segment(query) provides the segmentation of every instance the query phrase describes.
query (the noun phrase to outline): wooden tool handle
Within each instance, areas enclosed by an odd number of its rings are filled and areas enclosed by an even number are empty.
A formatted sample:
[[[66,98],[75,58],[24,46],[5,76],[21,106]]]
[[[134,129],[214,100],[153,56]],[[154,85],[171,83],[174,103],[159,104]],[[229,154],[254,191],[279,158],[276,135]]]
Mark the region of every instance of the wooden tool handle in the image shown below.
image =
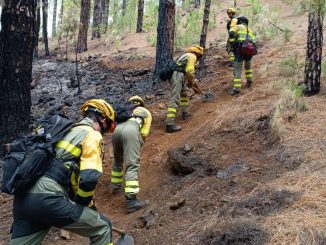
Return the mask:
[[[112,230],[116,232],[121,235],[125,235],[126,233],[126,232],[117,228],[113,227],[112,226]]]

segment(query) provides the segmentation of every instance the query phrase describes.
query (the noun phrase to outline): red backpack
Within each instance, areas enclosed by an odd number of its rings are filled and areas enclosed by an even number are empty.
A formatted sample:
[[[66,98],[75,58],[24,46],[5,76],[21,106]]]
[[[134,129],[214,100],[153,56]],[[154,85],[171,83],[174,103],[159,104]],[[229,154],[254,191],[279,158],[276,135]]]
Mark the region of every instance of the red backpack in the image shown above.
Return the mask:
[[[251,57],[257,54],[257,49],[255,45],[249,38],[248,32],[248,28],[247,26],[247,31],[246,40],[241,44],[240,51],[241,54],[247,57]]]

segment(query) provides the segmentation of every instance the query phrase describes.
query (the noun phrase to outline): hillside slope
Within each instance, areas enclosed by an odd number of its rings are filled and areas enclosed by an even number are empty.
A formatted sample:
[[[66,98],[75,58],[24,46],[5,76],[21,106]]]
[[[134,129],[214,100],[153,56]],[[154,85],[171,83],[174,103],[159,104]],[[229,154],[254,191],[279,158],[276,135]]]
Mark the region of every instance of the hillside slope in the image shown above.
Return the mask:
[[[305,52],[306,16],[300,16],[288,11],[289,6],[278,0],[263,1],[271,7],[277,6],[282,9],[280,13],[293,32],[289,42],[282,42],[280,36],[260,43],[259,53],[253,60],[254,87],[250,89],[243,89],[240,97],[230,97],[233,77],[231,68],[227,66],[227,56],[221,34],[225,29],[225,8],[216,13],[217,27],[208,33],[209,47],[207,54],[207,76],[202,79],[201,87],[206,91],[213,91],[216,97],[211,101],[205,102],[198,96],[194,96],[191,102],[192,119],[183,122],[178,116],[177,123],[184,127],[180,132],[173,134],[165,134],[165,111],[170,89],[167,84],[159,84],[154,92],[147,88],[146,82],[150,78],[149,72],[155,62],[155,49],[145,44],[144,34],[128,35],[121,46],[126,48],[116,53],[103,47],[95,41],[91,42],[89,51],[83,55],[83,67],[87,76],[106,76],[107,83],[87,83],[89,86],[84,94],[74,97],[78,102],[68,109],[68,114],[76,115],[78,105],[89,95],[108,96],[107,91],[114,92],[112,96],[120,95],[124,97],[135,92],[145,91],[146,102],[153,114],[153,123],[150,136],[144,146],[141,157],[140,183],[141,187],[140,198],[150,201],[149,207],[131,214],[126,214],[123,196],[112,196],[109,186],[112,157],[108,152],[105,159],[104,172],[96,192],[96,200],[99,210],[111,218],[114,226],[125,229],[134,237],[137,245],[171,244],[176,245],[207,244],[306,244],[321,245],[326,243],[326,128],[325,124],[326,112],[326,91],[323,78],[321,93],[316,96],[303,99],[309,110],[301,112],[292,108],[284,112],[281,116],[279,124],[272,128],[271,123],[277,119],[274,111],[276,103],[281,103],[283,97],[279,95],[288,80],[294,78],[285,76],[279,71],[283,60],[297,53],[302,62]],[[7,241],[11,206],[11,197],[3,196],[0,205],[1,229],[1,240]],[[58,230],[53,230],[43,244],[88,244],[87,240],[73,234],[67,242],[58,238]],[[171,168],[178,160],[185,164],[192,166],[191,173],[177,173]],[[247,1],[238,1],[238,7],[248,7]],[[110,135],[105,138],[107,148],[111,150]],[[111,86],[123,87],[123,92],[113,90]],[[40,114],[46,108],[34,104]],[[120,72],[127,76],[123,80],[127,85],[121,83]],[[227,6],[227,1],[222,1],[222,8]],[[139,40],[138,49],[133,40]],[[144,71],[143,75],[137,75],[139,71]],[[302,80],[302,73],[297,75]],[[95,73],[87,73],[93,69]]]

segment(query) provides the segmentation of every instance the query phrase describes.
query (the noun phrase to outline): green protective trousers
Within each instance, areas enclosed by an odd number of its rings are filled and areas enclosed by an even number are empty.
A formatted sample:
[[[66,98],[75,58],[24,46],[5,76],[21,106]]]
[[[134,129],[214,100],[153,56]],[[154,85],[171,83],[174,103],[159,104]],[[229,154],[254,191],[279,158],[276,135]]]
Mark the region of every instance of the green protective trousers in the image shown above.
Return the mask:
[[[243,56],[238,50],[235,54],[234,69],[234,73],[233,88],[236,89],[240,90],[241,88],[241,77],[243,65],[244,62],[245,73],[245,75],[247,82],[252,82],[252,77],[251,60],[251,56],[250,58]]]
[[[171,86],[171,95],[168,104],[166,123],[168,125],[174,125],[177,109],[180,105],[182,113],[183,112],[188,112],[189,108],[189,100],[187,96],[184,74],[182,72],[178,72],[174,71],[172,76],[169,82]]]
[[[82,206],[70,201],[64,188],[55,181],[47,177],[43,176],[36,183],[26,194],[18,195],[14,196],[13,212],[14,220],[12,228],[11,245],[36,245],[40,244],[52,226],[59,228],[90,238],[90,244],[99,245],[112,245],[112,225],[109,219],[97,212],[87,207]]]
[[[139,183],[140,155],[141,147],[143,146],[144,142],[141,136],[140,131],[139,125],[134,121],[127,121],[123,123],[118,124],[112,136],[112,140],[114,157],[114,162],[112,168],[111,177],[111,181],[112,189],[122,189],[123,183],[123,178],[125,181],[125,189],[124,187],[125,196],[129,198],[135,197],[139,192]]]

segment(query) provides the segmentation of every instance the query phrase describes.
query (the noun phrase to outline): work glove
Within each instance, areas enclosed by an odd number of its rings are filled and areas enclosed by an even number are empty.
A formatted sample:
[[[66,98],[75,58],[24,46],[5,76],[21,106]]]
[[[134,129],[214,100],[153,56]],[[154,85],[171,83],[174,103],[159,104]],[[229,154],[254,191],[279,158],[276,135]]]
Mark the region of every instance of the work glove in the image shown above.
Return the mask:
[[[202,92],[198,85],[198,81],[199,80],[195,79],[193,85],[192,86],[192,90],[197,94],[201,94]]]
[[[88,207],[92,209],[97,212],[98,210],[96,206],[95,205],[95,201],[91,200],[91,201],[88,205]]]

